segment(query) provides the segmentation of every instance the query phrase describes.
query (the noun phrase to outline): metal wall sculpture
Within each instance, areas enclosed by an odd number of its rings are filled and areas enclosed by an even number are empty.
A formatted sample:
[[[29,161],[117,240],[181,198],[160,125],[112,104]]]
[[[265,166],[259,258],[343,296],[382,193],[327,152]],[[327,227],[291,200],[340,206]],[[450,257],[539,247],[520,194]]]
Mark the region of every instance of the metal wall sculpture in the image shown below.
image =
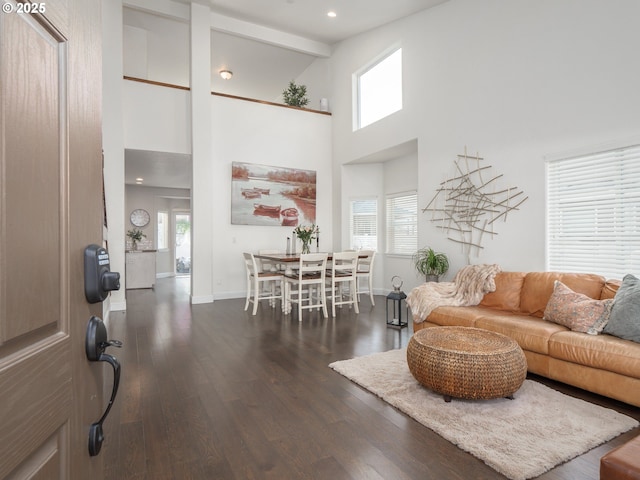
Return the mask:
[[[490,172],[491,166],[480,164],[484,159],[478,156],[468,156],[465,147],[465,153],[454,160],[455,172],[451,178],[443,181],[430,202],[422,211],[432,211],[431,221],[448,235],[448,239],[461,245],[465,254],[469,255],[474,248],[476,255],[483,249],[482,242],[486,235],[497,235],[494,229],[495,222],[500,219],[506,222],[509,211],[517,210],[529,197],[523,197],[524,192],[516,187],[499,188],[497,184],[502,174],[495,175]]]

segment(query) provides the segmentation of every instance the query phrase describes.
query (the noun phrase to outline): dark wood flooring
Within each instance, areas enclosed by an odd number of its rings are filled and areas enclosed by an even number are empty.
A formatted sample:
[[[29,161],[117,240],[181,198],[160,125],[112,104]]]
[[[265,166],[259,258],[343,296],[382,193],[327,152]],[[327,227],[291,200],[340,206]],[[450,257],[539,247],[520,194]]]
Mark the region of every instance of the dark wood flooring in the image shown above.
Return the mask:
[[[363,296],[360,316],[344,307],[335,319],[324,319],[316,312],[305,312],[302,322],[262,304],[255,317],[243,311],[244,300],[235,299],[190,306],[188,296],[189,278],[159,279],[156,289],[127,291],[128,311],[111,313],[109,337],[124,341],[123,349],[108,349],[122,361],[122,378],[119,394],[105,426],[106,440],[102,451],[108,480],[215,479],[399,479],[476,480],[505,478],[491,468],[327,367],[330,362],[406,346],[411,332],[385,327],[385,297],[377,297],[374,309]],[[598,480],[600,458],[607,451],[640,433],[637,428],[539,477],[545,480]],[[536,377],[552,387],[640,419],[639,409]]]

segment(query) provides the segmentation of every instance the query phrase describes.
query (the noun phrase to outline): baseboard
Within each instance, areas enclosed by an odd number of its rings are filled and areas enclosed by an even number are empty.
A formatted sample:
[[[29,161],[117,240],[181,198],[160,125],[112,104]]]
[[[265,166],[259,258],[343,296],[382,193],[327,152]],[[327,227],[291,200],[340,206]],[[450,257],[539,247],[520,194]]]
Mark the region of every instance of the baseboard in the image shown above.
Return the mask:
[[[246,297],[246,291],[242,292],[225,292],[217,294],[214,295],[215,300],[235,299],[240,298],[245,299]]]
[[[105,312],[104,316],[103,321],[108,332],[109,330],[109,324],[113,318],[116,322],[118,317],[123,318],[124,318],[125,312],[123,311],[119,311],[112,310]]]
[[[111,302],[110,309],[110,311],[126,311],[126,301],[124,302]]]
[[[214,295],[194,296],[192,294],[191,299],[191,304],[195,305],[196,304],[202,304],[213,303],[214,301]]]

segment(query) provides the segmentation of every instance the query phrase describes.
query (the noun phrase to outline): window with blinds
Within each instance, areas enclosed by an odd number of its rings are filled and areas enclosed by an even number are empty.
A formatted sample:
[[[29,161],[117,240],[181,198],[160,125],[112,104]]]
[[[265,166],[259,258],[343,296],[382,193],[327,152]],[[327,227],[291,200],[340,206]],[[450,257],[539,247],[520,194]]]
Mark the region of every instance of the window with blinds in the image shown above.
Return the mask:
[[[572,158],[547,162],[547,269],[551,271],[563,271],[596,273],[606,277],[620,279],[628,273],[640,275],[640,145]]]
[[[413,192],[387,196],[386,203],[386,252],[392,254],[413,255],[417,249],[417,194]]]
[[[350,203],[350,248],[357,250],[377,250],[377,198],[353,200]]]

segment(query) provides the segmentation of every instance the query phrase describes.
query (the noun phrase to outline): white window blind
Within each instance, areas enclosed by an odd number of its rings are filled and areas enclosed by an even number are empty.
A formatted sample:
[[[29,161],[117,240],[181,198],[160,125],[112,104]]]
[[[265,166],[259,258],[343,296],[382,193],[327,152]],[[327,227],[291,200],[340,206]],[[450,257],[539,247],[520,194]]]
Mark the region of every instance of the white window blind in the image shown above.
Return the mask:
[[[401,254],[412,255],[417,249],[417,193],[406,193],[386,197],[386,223],[387,227],[386,244],[386,252],[392,254]]]
[[[350,203],[351,218],[350,223],[350,248],[358,250],[377,250],[377,198],[368,199],[352,200]]]
[[[627,273],[640,274],[640,145],[555,161],[547,162],[547,269],[551,271],[564,271],[597,273],[606,277],[620,279]]]

